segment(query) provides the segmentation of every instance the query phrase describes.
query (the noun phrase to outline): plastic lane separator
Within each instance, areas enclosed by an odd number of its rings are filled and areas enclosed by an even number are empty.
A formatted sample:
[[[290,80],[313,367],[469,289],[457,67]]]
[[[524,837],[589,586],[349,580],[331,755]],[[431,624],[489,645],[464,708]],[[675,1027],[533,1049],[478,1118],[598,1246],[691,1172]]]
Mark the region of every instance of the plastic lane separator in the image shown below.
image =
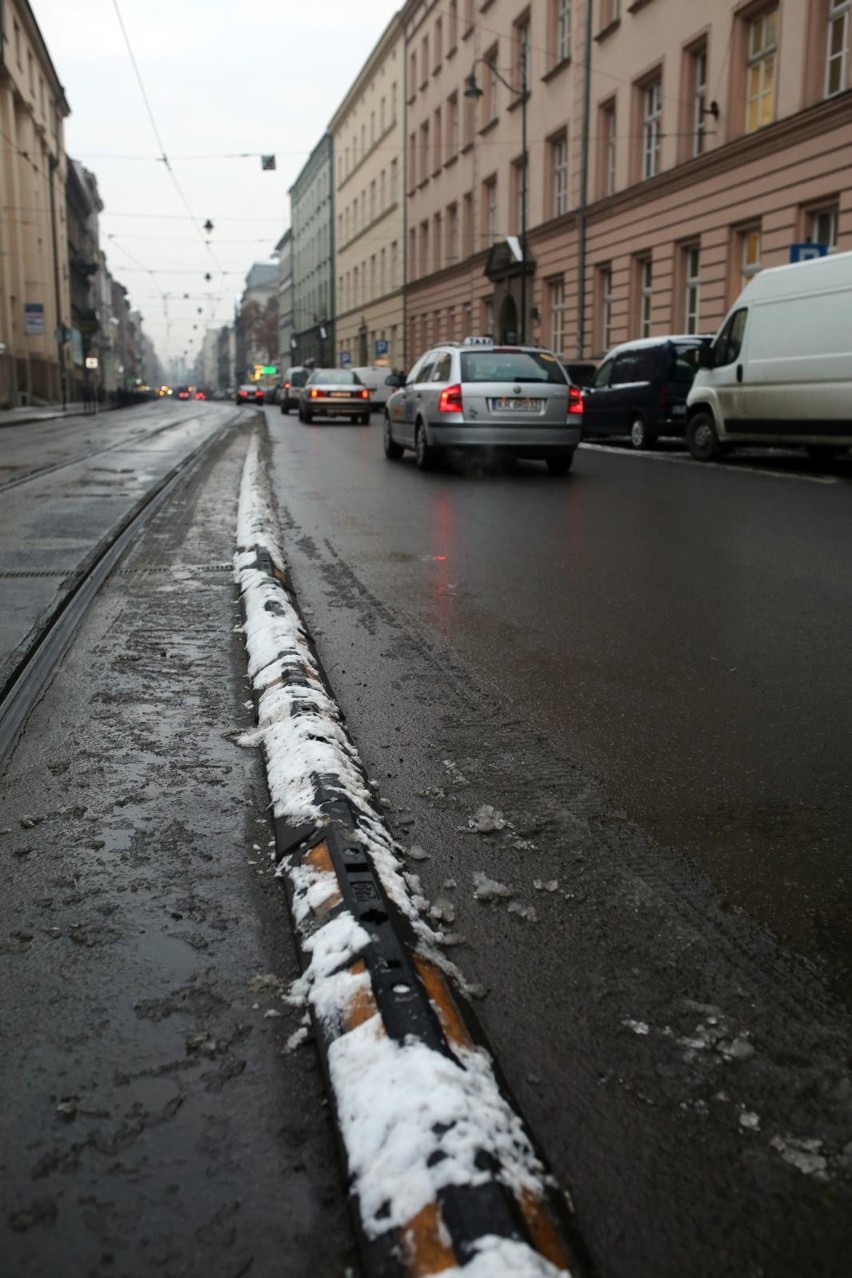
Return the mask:
[[[400,855],[321,673],[321,667],[290,592],[256,447],[250,449],[241,489],[235,574],[241,593],[249,671],[257,703],[257,728],[241,737],[242,744],[263,747],[273,809],[277,871],[286,888],[302,971],[291,995],[309,1010],[335,1113],[365,1278],[444,1278],[589,1277],[591,1270],[565,1196],[553,1179],[501,1076],[453,970],[439,949],[440,937],[424,918],[418,884],[405,874]]]

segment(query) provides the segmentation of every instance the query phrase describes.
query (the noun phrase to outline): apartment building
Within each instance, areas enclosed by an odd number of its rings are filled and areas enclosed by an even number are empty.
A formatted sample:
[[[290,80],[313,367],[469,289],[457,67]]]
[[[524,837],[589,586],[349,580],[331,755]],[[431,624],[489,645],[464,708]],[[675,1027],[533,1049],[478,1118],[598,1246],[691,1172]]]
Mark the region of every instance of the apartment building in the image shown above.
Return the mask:
[[[292,246],[291,267],[292,333],[291,342],[291,363],[296,364],[312,358],[318,365],[333,364],[335,356],[335,305],[333,263],[334,249],[334,180],[331,136],[327,131],[313,150],[290,190]]]
[[[743,282],[763,266],[783,264],[810,240],[813,253],[852,247],[852,182],[846,158],[852,138],[850,0],[703,0],[702,4],[673,0],[409,0],[402,13],[405,41],[408,360],[434,340],[487,331],[502,339],[525,336],[573,357],[598,357],[617,340],[669,332],[713,331]]]
[[[65,212],[66,168],[62,123],[69,113],[68,104],[29,4],[24,0],[9,0],[0,7],[0,258],[0,407],[64,398],[66,369],[65,330],[69,323],[69,295]]]
[[[403,99],[403,33],[399,14],[394,15],[329,125],[334,154],[335,208],[334,273],[337,284],[336,353],[338,364],[362,366],[380,361],[392,367],[403,362],[403,166],[404,162]]]

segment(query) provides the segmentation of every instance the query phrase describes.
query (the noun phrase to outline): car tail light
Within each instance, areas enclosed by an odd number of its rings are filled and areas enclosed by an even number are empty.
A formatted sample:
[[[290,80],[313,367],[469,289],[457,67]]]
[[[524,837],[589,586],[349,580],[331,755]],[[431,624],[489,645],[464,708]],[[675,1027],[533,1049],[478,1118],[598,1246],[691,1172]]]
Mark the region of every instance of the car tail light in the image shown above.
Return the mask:
[[[658,407],[661,412],[665,412],[668,404],[668,392],[666,386],[661,386],[658,393]]]
[[[289,391],[290,387],[290,383],[286,381],[284,383],[284,389]]]
[[[369,390],[365,388],[359,392],[360,398],[365,399],[369,399]]]
[[[320,392],[317,388],[310,388],[310,398],[314,399],[317,398]]]
[[[568,407],[568,416],[583,415],[583,397],[581,391],[577,386],[569,386]]]
[[[462,389],[460,383],[446,387],[440,394],[438,408],[439,412],[446,413],[452,412],[459,413],[463,412],[462,405]]]

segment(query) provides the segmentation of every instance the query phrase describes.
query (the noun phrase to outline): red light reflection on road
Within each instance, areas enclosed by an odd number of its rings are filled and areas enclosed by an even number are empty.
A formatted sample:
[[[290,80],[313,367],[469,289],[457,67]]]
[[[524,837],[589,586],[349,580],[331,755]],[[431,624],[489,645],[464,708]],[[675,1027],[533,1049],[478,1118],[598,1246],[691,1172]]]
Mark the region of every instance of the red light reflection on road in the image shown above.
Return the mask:
[[[446,492],[435,493],[431,506],[433,543],[440,551],[433,556],[434,571],[432,576],[431,589],[435,622],[442,633],[449,634],[452,618],[452,603],[458,581],[450,579],[457,576],[459,561],[456,544],[457,532],[454,508]]]

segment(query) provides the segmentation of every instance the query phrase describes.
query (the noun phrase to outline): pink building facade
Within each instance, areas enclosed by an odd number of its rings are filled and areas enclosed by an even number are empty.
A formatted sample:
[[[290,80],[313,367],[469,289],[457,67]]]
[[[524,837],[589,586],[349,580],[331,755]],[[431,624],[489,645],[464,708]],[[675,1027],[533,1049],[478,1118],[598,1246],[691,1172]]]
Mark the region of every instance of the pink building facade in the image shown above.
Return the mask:
[[[726,0],[484,0],[410,0],[401,13],[406,41],[406,362],[433,342],[488,331],[501,340],[522,336],[557,350],[568,359],[597,358],[619,340],[677,332],[713,332],[744,282],[760,268],[790,261],[793,246],[812,242],[815,251],[852,249],[852,52],[852,0],[794,0],[741,4]],[[481,96],[465,95],[471,73]],[[518,244],[524,223],[528,229],[519,261]]]

